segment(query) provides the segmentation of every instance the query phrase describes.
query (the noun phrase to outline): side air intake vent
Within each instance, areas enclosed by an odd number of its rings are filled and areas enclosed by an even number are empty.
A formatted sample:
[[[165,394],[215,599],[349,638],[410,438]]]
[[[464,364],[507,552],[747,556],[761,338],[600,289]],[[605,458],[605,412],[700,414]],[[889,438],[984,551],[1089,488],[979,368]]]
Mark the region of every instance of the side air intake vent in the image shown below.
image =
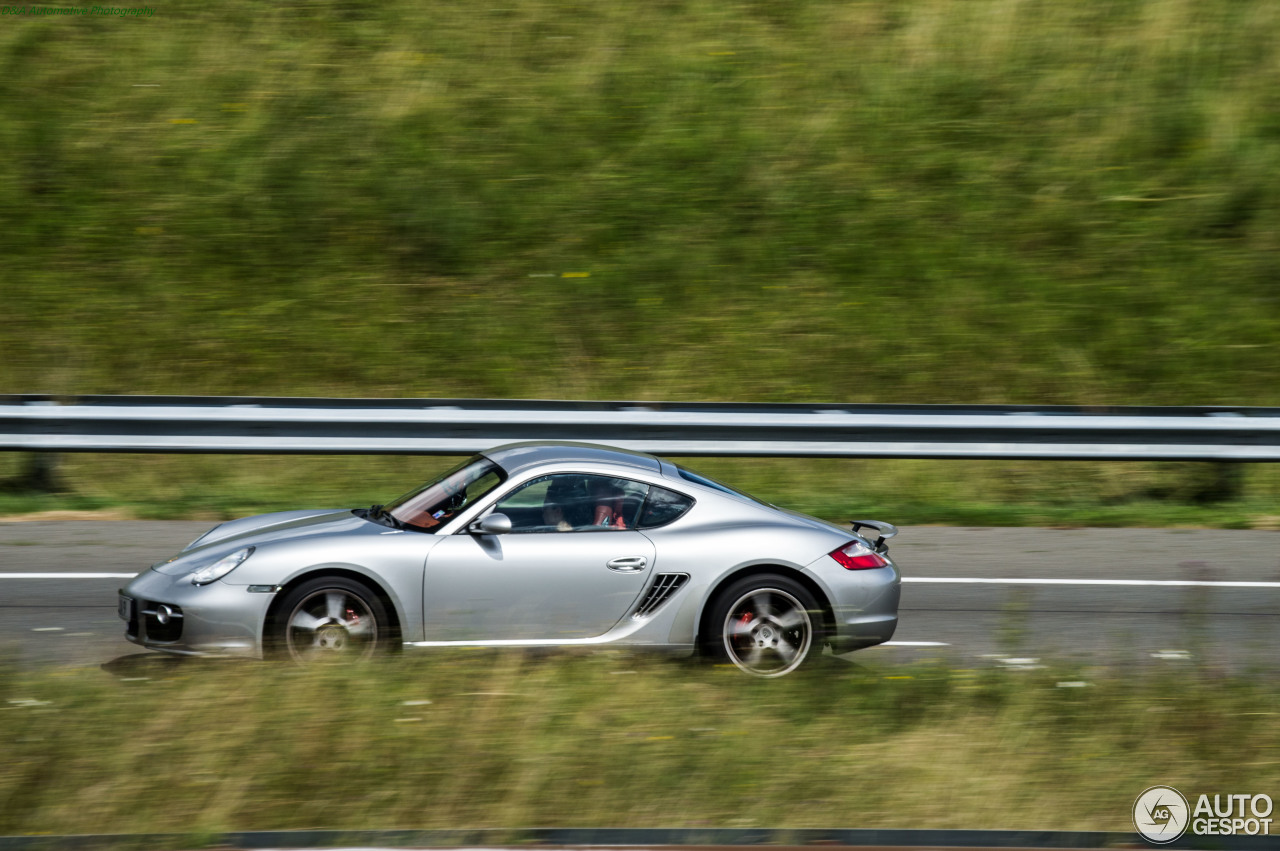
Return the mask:
[[[651,616],[684,585],[689,578],[689,574],[679,573],[659,573],[639,606],[633,615],[634,619],[644,619]]]

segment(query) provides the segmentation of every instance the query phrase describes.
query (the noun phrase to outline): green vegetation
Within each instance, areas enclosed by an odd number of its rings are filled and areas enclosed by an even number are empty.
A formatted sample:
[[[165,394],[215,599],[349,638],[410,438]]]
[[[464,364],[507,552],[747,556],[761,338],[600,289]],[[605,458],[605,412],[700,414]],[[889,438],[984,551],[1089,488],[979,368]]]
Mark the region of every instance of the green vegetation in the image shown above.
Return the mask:
[[[905,525],[924,524],[1062,526],[1186,526],[1280,530],[1280,466],[1242,465],[1227,477],[1242,495],[1223,500],[1217,494],[1223,472],[1209,464],[731,459],[687,459],[687,464],[776,504],[840,522],[857,517],[874,517]],[[13,485],[21,475],[22,457],[0,455],[0,517],[56,511],[102,511],[125,518],[222,520],[266,511],[313,507],[345,507],[384,503],[453,465],[452,458],[260,456],[65,455],[58,469],[67,494],[33,494]]]
[[[1182,667],[1114,674],[1078,670],[955,670],[937,662],[879,670],[825,658],[817,671],[776,681],[753,680],[731,669],[605,653],[543,657],[464,651],[404,658],[368,667],[313,671],[244,663],[158,665],[117,679],[92,669],[5,674],[0,680],[0,834],[176,831],[204,835],[240,829],[599,826],[879,827],[1128,830],[1129,806],[1139,791],[1157,781],[1188,790],[1266,790],[1280,782],[1280,727],[1274,723],[1280,691],[1268,678],[1234,678]]]
[[[0,392],[1058,403],[1280,404],[1275,378],[1280,327],[1280,5],[1260,0],[1197,4],[1173,0],[894,2],[676,0],[635,4],[510,0],[491,8],[460,2],[329,0],[274,5],[174,1],[148,19],[4,17],[0,29],[0,295]],[[1245,525],[1274,511],[1275,474],[1253,474],[1235,504],[1203,511],[1173,472],[1154,487],[1114,488],[1114,503],[1061,505],[1113,475],[1088,466],[1045,465],[1012,497],[1000,465],[973,465],[960,501],[949,484],[875,502],[931,522],[1183,522]],[[76,462],[79,500],[138,503],[102,473],[115,462]],[[270,505],[275,496],[254,491],[252,463],[235,462],[241,488],[189,503]],[[922,481],[960,478],[951,465],[897,468],[877,463],[874,470],[928,470]],[[168,460],[171,482],[207,469],[204,461]]]

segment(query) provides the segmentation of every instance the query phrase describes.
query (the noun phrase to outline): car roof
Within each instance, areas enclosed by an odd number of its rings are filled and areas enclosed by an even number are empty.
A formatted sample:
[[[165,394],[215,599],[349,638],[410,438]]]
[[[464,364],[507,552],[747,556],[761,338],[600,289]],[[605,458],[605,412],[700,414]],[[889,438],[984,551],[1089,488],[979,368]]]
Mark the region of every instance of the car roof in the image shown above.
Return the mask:
[[[641,469],[653,473],[661,473],[661,461],[652,455],[601,445],[585,443],[552,441],[534,441],[502,445],[481,453],[495,462],[511,475],[528,468],[542,465],[579,462],[597,464],[606,464]]]

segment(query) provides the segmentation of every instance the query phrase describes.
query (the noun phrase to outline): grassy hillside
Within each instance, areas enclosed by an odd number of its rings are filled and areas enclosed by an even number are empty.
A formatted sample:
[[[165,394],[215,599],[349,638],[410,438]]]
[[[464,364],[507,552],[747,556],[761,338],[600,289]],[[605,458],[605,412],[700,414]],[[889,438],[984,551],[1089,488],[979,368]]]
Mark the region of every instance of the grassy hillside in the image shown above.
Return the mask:
[[[373,0],[208,4],[173,0],[148,19],[15,16],[0,17],[0,392],[282,394],[1053,403],[1280,404],[1280,6],[1261,0],[1208,4],[1169,0],[1048,0],[585,3],[509,0],[497,5]]]
[[[8,323],[0,350],[0,387],[25,392],[160,392],[1053,402],[1280,403],[1275,377],[1280,293],[1280,6],[1261,0],[1214,5],[1161,0],[916,2],[570,3],[512,0],[493,10],[471,3],[349,2],[168,3],[151,19],[6,17],[0,24],[0,255]]]

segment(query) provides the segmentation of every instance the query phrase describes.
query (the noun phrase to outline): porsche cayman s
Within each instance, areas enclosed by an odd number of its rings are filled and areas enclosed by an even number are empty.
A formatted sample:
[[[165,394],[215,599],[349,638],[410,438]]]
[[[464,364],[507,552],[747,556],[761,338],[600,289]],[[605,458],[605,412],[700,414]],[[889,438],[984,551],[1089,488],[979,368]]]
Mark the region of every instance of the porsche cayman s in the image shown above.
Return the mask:
[[[829,645],[838,653],[883,643],[893,635],[897,620],[901,576],[885,544],[897,529],[880,521],[853,521],[851,530],[767,503],[656,456],[596,445],[542,442],[504,445],[480,454],[389,504],[356,509],[286,511],[225,522],[135,578],[118,595],[128,640],[148,648],[175,653],[291,658],[300,661],[365,657],[409,647],[610,645],[709,655],[757,676],[774,677],[794,671]]]

